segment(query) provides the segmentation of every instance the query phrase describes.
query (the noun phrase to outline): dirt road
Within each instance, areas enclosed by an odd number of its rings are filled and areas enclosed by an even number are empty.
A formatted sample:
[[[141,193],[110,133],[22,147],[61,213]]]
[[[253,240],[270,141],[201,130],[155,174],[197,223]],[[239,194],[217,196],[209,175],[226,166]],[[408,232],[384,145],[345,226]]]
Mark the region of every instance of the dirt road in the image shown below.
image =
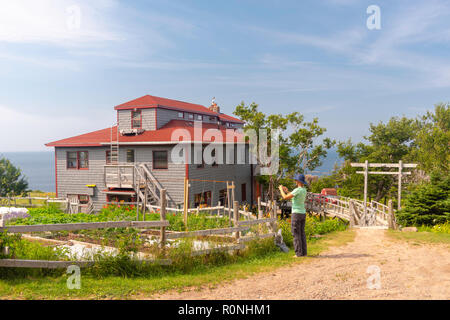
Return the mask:
[[[304,262],[281,268],[271,272],[259,274],[245,279],[236,280],[213,289],[205,288],[200,290],[196,288],[190,288],[183,292],[173,291],[151,297],[153,299],[310,299],[450,299],[450,255],[449,246],[442,244],[419,244],[388,238],[385,230],[367,229],[357,229],[355,240],[344,246],[332,248],[316,257],[307,258]],[[368,289],[368,278],[370,278],[369,284],[373,289]],[[377,283],[377,269],[380,276]],[[380,287],[376,289],[378,282]]]

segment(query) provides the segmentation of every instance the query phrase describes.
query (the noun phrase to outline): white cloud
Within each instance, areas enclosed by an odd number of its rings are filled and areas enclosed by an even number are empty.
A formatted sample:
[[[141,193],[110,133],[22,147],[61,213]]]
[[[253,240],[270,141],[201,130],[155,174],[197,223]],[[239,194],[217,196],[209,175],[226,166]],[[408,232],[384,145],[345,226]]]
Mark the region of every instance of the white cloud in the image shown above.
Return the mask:
[[[450,31],[448,27],[448,22],[450,18],[450,6],[448,2],[440,1],[431,1],[425,3],[401,6],[395,11],[382,19],[382,29],[378,31],[368,31],[363,25],[332,34],[318,35],[287,32],[252,26],[246,28],[257,33],[266,39],[270,39],[277,44],[291,44],[318,48],[333,54],[338,54],[348,58],[350,64],[357,66],[361,65],[404,69],[416,73],[421,80],[424,86],[433,87],[450,87],[450,59],[446,56],[437,57],[433,55],[433,49],[425,51],[415,49],[421,46],[442,46],[448,45],[450,41]]]
[[[36,151],[50,149],[43,145],[49,142],[58,140],[96,130],[103,129],[99,123],[98,118],[94,116],[85,118],[79,118],[71,116],[63,117],[59,117],[50,115],[25,113],[18,110],[0,105],[0,152],[17,151]]]
[[[85,44],[91,44],[97,42],[119,40],[118,34],[112,31],[105,20],[103,12],[108,10],[116,5],[116,1],[110,0],[93,1],[81,0],[77,1],[65,0],[51,1],[53,0],[15,0],[13,1],[2,1],[2,6],[0,12],[0,42],[21,43],[47,43],[65,46],[79,46]]]

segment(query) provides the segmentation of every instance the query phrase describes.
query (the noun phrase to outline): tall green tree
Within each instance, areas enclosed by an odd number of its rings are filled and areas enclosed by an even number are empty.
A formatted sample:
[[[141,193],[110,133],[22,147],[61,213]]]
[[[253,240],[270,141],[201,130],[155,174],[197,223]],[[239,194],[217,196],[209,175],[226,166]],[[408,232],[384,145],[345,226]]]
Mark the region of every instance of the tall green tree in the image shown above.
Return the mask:
[[[422,169],[429,174],[435,170],[440,171],[446,174],[449,174],[450,153],[450,103],[440,103],[435,106],[434,112],[428,112],[421,120],[421,129],[417,132],[416,143],[418,147],[415,156],[418,160]]]
[[[259,177],[259,180],[268,186],[268,193],[273,200],[276,189],[276,184],[281,183],[291,186],[289,179],[296,172],[304,173],[308,170],[313,170],[322,164],[322,160],[327,154],[327,150],[331,148],[335,142],[328,138],[318,141],[321,136],[325,133],[326,129],[319,126],[317,117],[310,121],[305,121],[304,116],[297,112],[293,112],[286,115],[278,114],[266,115],[258,109],[258,104],[254,103],[247,105],[243,102],[235,108],[234,114],[245,122],[244,129],[254,129],[259,140],[259,129],[266,129],[270,137],[272,130],[280,130],[282,133],[279,140],[279,170],[277,174]]]
[[[407,161],[412,160],[414,152],[417,148],[415,140],[418,131],[420,127],[420,122],[415,119],[393,117],[386,123],[380,122],[376,124],[371,123],[369,129],[370,135],[364,137],[367,143],[361,142],[357,144],[353,144],[350,140],[338,143],[338,152],[340,156],[346,160],[346,167],[343,171],[344,178],[343,191],[347,196],[361,196],[363,188],[363,181],[362,177],[355,177],[357,169],[350,167],[349,162],[363,162],[367,160],[372,163],[394,163],[400,160]],[[374,197],[375,201],[379,201],[389,193],[394,186],[396,181],[395,177],[386,175],[371,175],[368,191],[370,197]]]
[[[5,158],[0,158],[0,196],[20,195],[27,191],[28,183],[25,178],[22,174],[21,170],[13,165],[9,160]]]

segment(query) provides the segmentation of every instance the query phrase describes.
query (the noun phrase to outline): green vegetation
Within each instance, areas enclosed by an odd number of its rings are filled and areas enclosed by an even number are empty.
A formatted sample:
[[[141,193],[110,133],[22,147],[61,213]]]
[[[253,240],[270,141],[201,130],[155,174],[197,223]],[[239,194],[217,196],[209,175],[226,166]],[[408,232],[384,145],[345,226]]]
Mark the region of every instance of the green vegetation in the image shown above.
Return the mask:
[[[450,222],[450,175],[444,176],[434,172],[431,177],[431,181],[420,184],[406,199],[405,203],[402,209],[396,213],[397,222],[401,225],[406,226],[414,226],[442,224],[446,222]]]
[[[332,175],[320,179],[312,184],[312,189],[316,191],[322,187],[333,187],[339,184],[339,195],[355,198],[361,198],[363,194],[363,175],[355,173],[360,169],[350,167],[350,162],[363,162],[367,160],[373,163],[397,163],[400,159],[404,162],[418,163],[419,167],[412,176],[405,178],[407,187],[414,188],[414,184],[426,179],[434,170],[445,176],[449,174],[450,152],[450,103],[440,103],[435,106],[435,110],[415,119],[403,117],[392,117],[387,123],[369,124],[370,135],[364,137],[367,142],[353,143],[349,140],[338,142],[338,154],[346,161],[343,167],[335,169]],[[377,201],[389,198],[395,200],[397,192],[396,177],[383,175],[371,175],[369,184],[368,197]],[[371,170],[384,170],[382,169],[372,168]]]
[[[450,222],[447,222],[443,224],[437,224],[431,227],[432,226],[422,226],[417,230],[424,232],[428,232],[446,234],[450,234]]]
[[[249,242],[245,250],[241,250],[236,254],[231,254],[224,252],[215,252],[207,255],[191,256],[194,249],[194,240],[206,241],[211,244],[218,241],[199,237],[178,240],[171,244],[162,251],[158,246],[158,242],[143,244],[147,239],[139,230],[131,228],[109,228],[98,230],[83,230],[76,232],[59,232],[42,234],[41,237],[65,240],[81,237],[80,241],[115,247],[119,251],[114,253],[103,251],[94,254],[90,259],[94,259],[96,263],[93,267],[87,268],[85,272],[99,277],[104,276],[122,276],[126,277],[176,273],[181,272],[188,273],[202,266],[218,266],[238,262],[244,259],[280,251],[271,239]],[[65,214],[50,205],[49,207],[29,210],[31,217],[17,220],[11,223],[18,224],[31,224],[103,221],[134,218],[134,211],[132,207],[124,206],[107,206],[97,215],[76,214]],[[8,246],[10,252],[0,258],[34,259],[41,260],[73,260],[67,250],[55,249],[42,244],[23,239],[18,235],[9,235],[5,233],[0,236],[0,248],[1,252]],[[316,218],[308,217],[306,227],[309,242],[315,240],[314,235],[320,235],[345,229],[346,225],[338,220],[331,220],[321,221]],[[191,214],[189,218],[191,230],[196,229],[214,228],[228,226],[228,218],[209,218],[204,214]],[[173,262],[169,267],[137,262],[137,252],[144,252],[151,255],[156,259],[169,259]],[[292,247],[292,238],[289,221],[280,220],[279,223],[287,245]],[[185,229],[179,225],[180,215],[167,215],[168,220],[173,219],[174,224],[172,228],[178,231]],[[14,276],[17,269],[1,268],[0,275]],[[25,274],[40,275],[39,270],[28,270],[22,269],[17,273],[20,277]],[[147,214],[147,220],[159,220],[159,213]],[[265,226],[254,226],[253,230],[260,228],[265,228]],[[45,271],[43,275],[49,274]]]
[[[57,205],[50,204],[49,206],[37,208],[29,208],[30,218],[25,218],[17,219],[8,223],[10,225],[26,225],[47,224],[70,223],[93,222],[118,221],[132,221],[136,220],[136,211],[133,205],[128,206],[120,205],[111,205],[105,206],[98,214],[86,214],[82,213],[74,214],[68,214],[61,211]],[[187,228],[189,231],[228,227],[229,221],[228,217],[223,217],[209,218],[209,213],[200,211],[198,214],[189,214]],[[182,214],[178,213],[166,212],[166,218],[170,224],[167,230],[174,231],[186,231]],[[160,220],[160,213],[147,213],[145,217],[145,221],[151,221]],[[140,214],[140,220],[143,220],[142,214]]]
[[[28,278],[18,277],[10,277],[0,281],[0,294],[3,298],[18,299],[71,299],[75,298],[88,299],[127,299],[147,297],[164,291],[176,289],[181,290],[187,287],[216,286],[232,280],[249,276],[256,273],[274,270],[280,267],[308,262],[311,257],[300,260],[292,258],[293,254],[292,249],[288,254],[284,253],[273,247],[273,241],[265,240],[245,256],[235,255],[233,263],[227,262],[217,263],[221,259],[216,259],[216,263],[205,265],[198,263],[193,264],[190,269],[174,271],[160,267],[158,272],[136,277],[120,276],[104,276],[98,277],[87,270],[82,269],[81,290],[69,290],[66,285],[67,275]],[[315,239],[310,240],[308,246],[309,256],[315,256],[332,246],[344,245],[354,239],[354,231],[348,230],[343,232],[335,232],[328,234],[319,240]]]
[[[331,148],[335,142],[328,138],[323,138],[319,144],[317,140],[326,132],[325,128],[319,126],[318,118],[314,118],[311,122],[304,121],[304,116],[297,112],[293,112],[286,115],[278,114],[274,114],[267,116],[258,109],[258,105],[254,102],[248,106],[243,102],[235,108],[234,114],[245,122],[244,130],[254,130],[259,143],[259,129],[266,129],[268,143],[271,147],[270,139],[272,130],[280,130],[279,149],[279,169],[277,173],[272,175],[265,175],[258,177],[259,182],[265,185],[270,199],[274,199],[278,193],[277,186],[280,183],[290,188],[294,187],[291,178],[294,173],[302,173],[306,170],[313,170],[322,164],[322,160],[327,154],[327,150]],[[252,150],[255,154],[257,150]],[[282,134],[288,132],[290,134]]]
[[[25,193],[28,187],[28,183],[25,178],[22,174],[21,170],[13,165],[8,159],[4,158],[0,158],[0,197],[12,196],[16,195],[20,195]]]
[[[436,105],[434,113],[428,112],[421,120],[421,127],[416,137],[415,141],[417,145],[416,154],[422,169],[426,172],[430,173],[435,170],[444,174],[449,174],[450,153],[449,149],[450,135],[450,103],[441,103]]]

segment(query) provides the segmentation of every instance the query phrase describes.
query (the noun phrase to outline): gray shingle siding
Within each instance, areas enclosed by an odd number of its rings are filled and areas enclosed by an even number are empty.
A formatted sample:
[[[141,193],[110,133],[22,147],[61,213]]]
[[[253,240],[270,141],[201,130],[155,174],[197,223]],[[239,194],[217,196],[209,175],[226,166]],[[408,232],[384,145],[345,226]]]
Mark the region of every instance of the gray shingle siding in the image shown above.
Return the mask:
[[[104,165],[106,161],[106,147],[91,147],[89,148],[56,148],[56,160],[58,187],[58,197],[67,197],[68,194],[88,195],[92,189],[85,186],[87,185],[94,184],[96,185],[94,196],[92,198],[95,210],[100,210],[102,206],[106,203],[106,195],[99,192],[105,189],[104,180]],[[87,170],[67,169],[67,151],[89,151],[89,169]]]
[[[106,151],[110,149],[107,147],[93,147],[89,148],[56,148],[58,189],[58,196],[65,197],[69,194],[88,194],[91,189],[85,186],[91,184],[96,184],[94,196],[92,198],[95,210],[100,210],[103,205],[106,204],[106,195],[100,192],[106,189],[104,182],[104,166],[106,163]],[[135,161],[139,163],[146,163],[156,178],[167,191],[167,192],[176,203],[183,203],[183,185],[185,174],[185,165],[170,162],[170,151],[173,146],[131,146],[129,147],[121,146],[119,150],[119,160],[122,164],[126,162],[126,153],[129,148],[135,150]],[[66,164],[67,151],[89,151],[89,170],[66,169]],[[169,158],[168,169],[153,169],[153,150],[167,150]]]
[[[147,109],[139,109],[141,110],[142,120],[142,129],[147,130],[156,130],[155,115],[155,108],[149,108]],[[131,129],[131,116],[132,110],[118,110],[118,116],[119,130],[127,129]]]
[[[189,179],[191,179],[225,181],[235,181],[235,200],[242,203],[242,184],[246,184],[246,202],[251,203],[251,186],[252,182],[251,171],[251,165],[247,164],[226,164],[225,158],[226,156],[225,146],[223,153],[224,157],[223,164],[216,166],[205,164],[203,168],[198,168],[196,164],[189,164]],[[211,195],[212,201],[211,205],[215,206],[219,200],[219,194],[221,189],[226,189],[226,183],[222,182],[196,181],[192,181],[190,184],[191,186],[189,190],[190,207],[194,206],[194,200],[195,194],[211,191]],[[192,150],[192,155],[195,153]]]
[[[58,189],[58,197],[65,197],[69,194],[89,194],[91,189],[85,186],[91,184],[96,184],[95,192],[92,198],[95,210],[99,211],[106,202],[106,195],[100,191],[107,189],[104,183],[104,166],[106,162],[106,152],[110,147],[75,148],[56,148]],[[135,163],[146,163],[156,178],[175,202],[182,205],[183,201],[184,185],[184,180],[186,172],[186,165],[171,162],[171,152],[173,145],[156,145],[154,146],[120,146],[119,153],[119,162],[126,163],[127,150],[132,149],[135,153]],[[214,166],[205,164],[204,168],[197,168],[197,164],[188,164],[189,179],[225,181],[235,181],[235,196],[237,201],[242,202],[242,184],[246,183],[246,202],[251,203],[251,168],[249,164],[221,164]],[[189,200],[190,207],[194,207],[194,195],[211,190],[212,196],[212,206],[216,205],[219,199],[219,191],[226,188],[226,183],[220,182],[190,181]],[[66,169],[66,159],[67,151],[89,151],[89,170]],[[161,150],[167,151],[169,160],[168,169],[153,169],[153,152]],[[226,153],[224,148],[224,158]]]

